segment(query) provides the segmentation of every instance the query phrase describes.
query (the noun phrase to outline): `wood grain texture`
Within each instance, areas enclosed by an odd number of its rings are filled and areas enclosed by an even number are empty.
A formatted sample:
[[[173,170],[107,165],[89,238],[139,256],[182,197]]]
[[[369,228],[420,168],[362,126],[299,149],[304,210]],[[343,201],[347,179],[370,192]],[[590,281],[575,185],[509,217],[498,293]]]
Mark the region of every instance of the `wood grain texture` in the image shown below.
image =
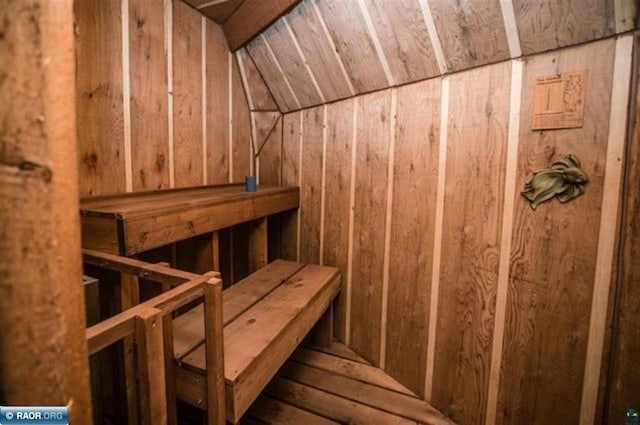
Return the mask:
[[[606,154],[611,90],[614,40],[604,41],[533,58],[526,64],[524,77],[520,139],[517,188],[521,188],[532,172],[563,154],[571,152],[582,160],[582,166],[590,180],[586,194],[565,205],[554,202],[545,204],[534,211],[523,201],[516,204],[507,307],[504,350],[498,404],[497,423],[511,423],[523,420],[533,424],[578,422],[591,308]],[[530,132],[528,119],[533,111],[533,85],[536,76],[554,74],[578,69],[588,70],[584,128],[549,132]]]
[[[232,103],[232,156],[232,165],[231,182],[244,182],[245,176],[251,175],[251,121],[249,109],[240,74],[235,56],[232,59],[232,85],[231,89]]]
[[[356,156],[354,221],[353,234],[353,267],[351,321],[351,346],[360,354],[375,365],[380,361],[381,315],[385,224],[387,197],[387,176],[389,148],[391,92],[387,90],[371,94],[362,98],[359,107],[357,119],[357,149]]]
[[[297,101],[283,77],[283,73],[280,71],[279,66],[275,61],[262,37],[258,37],[246,46],[247,50],[261,74],[270,91],[282,112],[298,109]]]
[[[522,51],[525,55],[597,39],[615,33],[615,25],[614,0],[589,1],[565,0],[560,1],[552,0],[547,0],[532,2],[524,0],[513,0],[514,8]]]
[[[75,13],[77,22],[76,51],[76,65],[77,69],[76,88],[78,135],[78,158],[81,195],[93,195],[125,192],[124,136],[122,83],[121,6],[119,1],[113,0],[107,1],[89,0],[75,3]]]
[[[441,246],[441,259],[432,402],[455,421],[462,423],[483,423],[486,407],[493,334],[494,310],[499,258],[509,107],[510,63],[502,63],[451,76],[443,225]]]
[[[350,199],[353,130],[353,116],[354,100],[349,100],[328,105],[327,112],[327,126],[325,186],[325,209],[324,226],[323,263],[339,268],[343,277],[343,289],[337,297],[334,307],[334,336],[341,341],[345,341],[346,301],[346,284],[348,273],[348,258]]]
[[[129,0],[130,74],[131,102],[131,137],[133,190],[158,189],[169,187],[167,92],[167,57],[165,49],[164,12],[162,0]]]
[[[295,93],[301,107],[306,107],[316,105],[322,102],[321,98],[313,83],[312,77],[306,67],[303,59],[300,55],[295,45],[292,37],[283,20],[279,20],[263,33],[266,39],[278,60],[292,89]]]
[[[375,30],[378,35],[380,42],[396,84],[411,82],[435,76],[440,73],[420,6],[417,0],[398,2],[391,2],[384,0],[365,0]]]
[[[283,116],[283,124],[282,143],[283,147],[282,158],[282,184],[286,186],[299,185],[300,161],[300,145],[302,126],[301,127],[302,112],[296,112],[287,114]],[[281,215],[282,221],[281,251],[280,255],[284,259],[295,261],[297,260],[298,234],[298,229],[299,211],[286,213]]]
[[[281,117],[275,127],[266,141],[259,156],[259,185],[272,185],[277,186],[282,184],[282,179],[281,175],[282,171],[282,136],[283,124]]]
[[[242,64],[250,95],[251,102],[250,107],[254,110],[277,110],[278,107],[265,82],[253,61],[251,57],[247,52],[245,48],[237,50],[236,54],[239,58]]]
[[[206,101],[207,109],[206,113],[207,161],[207,184],[220,184],[229,182],[229,151],[228,146],[230,125],[229,108],[229,64],[230,57],[226,40],[220,26],[208,20],[206,20]]]
[[[397,112],[395,150],[393,175],[394,193],[392,204],[387,330],[386,372],[403,383],[416,394],[422,395],[424,388],[430,293],[430,278],[432,274],[436,195],[437,190],[440,126],[440,83],[436,79],[397,89]],[[416,199],[420,199],[421,208],[416,207]]]
[[[317,82],[327,102],[351,96],[348,78],[343,72],[339,57],[334,50],[311,1],[307,0],[298,5],[286,18],[295,36],[309,66],[316,77]]]
[[[455,71],[502,60],[509,58],[509,50],[499,0],[462,0],[453,2],[448,0],[430,0],[429,4],[433,15],[447,65],[449,71]]]
[[[223,24],[233,13],[239,6],[244,0],[228,0],[221,3],[215,4],[208,6],[199,8],[199,11],[211,19],[219,24]],[[199,3],[203,6],[205,4],[211,2],[208,0],[198,0],[197,3]],[[197,2],[192,1],[192,5]]]
[[[300,167],[301,176],[300,209],[300,218],[301,222],[300,231],[300,262],[316,264],[320,262],[320,231],[321,209],[322,179],[323,143],[324,107],[317,107],[302,111],[304,120],[302,140],[302,161]]]
[[[356,91],[360,93],[383,88],[387,86],[387,80],[381,63],[374,46],[373,41],[368,34],[365,21],[356,1],[344,0],[317,0],[316,3],[321,13],[325,23]]]
[[[202,136],[202,121],[203,117],[202,104],[202,58],[201,15],[181,1],[173,1],[173,124],[175,179],[176,187],[196,186],[202,184]]]

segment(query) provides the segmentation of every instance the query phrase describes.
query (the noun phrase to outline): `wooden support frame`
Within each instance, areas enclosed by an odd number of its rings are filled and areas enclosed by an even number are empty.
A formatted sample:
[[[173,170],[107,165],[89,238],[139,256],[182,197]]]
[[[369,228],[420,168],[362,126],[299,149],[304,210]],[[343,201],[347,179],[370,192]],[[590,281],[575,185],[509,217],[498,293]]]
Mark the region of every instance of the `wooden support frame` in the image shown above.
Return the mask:
[[[218,272],[210,272],[200,275],[184,272],[170,268],[163,264],[153,264],[109,254],[84,250],[84,262],[118,271],[123,274],[123,294],[127,293],[129,297],[124,306],[135,300],[131,294],[139,276],[167,287],[170,283],[173,288],[143,303],[131,306],[120,313],[87,329],[86,336],[89,356],[120,340],[135,339],[137,348],[135,354],[135,369],[138,380],[139,415],[137,424],[162,424],[175,423],[175,377],[173,373],[173,350],[172,313],[187,304],[200,299],[204,300],[206,321],[205,338],[208,374],[207,379],[208,425],[225,425],[224,353],[223,348],[222,283]]]
[[[263,217],[250,223],[249,238],[249,274],[253,273],[261,268],[266,266],[268,262],[268,230],[267,217]]]

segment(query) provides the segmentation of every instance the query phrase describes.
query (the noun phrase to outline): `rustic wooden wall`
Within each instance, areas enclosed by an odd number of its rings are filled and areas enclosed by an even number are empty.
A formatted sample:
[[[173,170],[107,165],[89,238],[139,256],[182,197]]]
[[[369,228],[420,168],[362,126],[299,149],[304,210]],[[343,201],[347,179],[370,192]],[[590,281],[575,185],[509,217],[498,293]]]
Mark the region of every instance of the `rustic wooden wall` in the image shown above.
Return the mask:
[[[282,254],[288,258],[334,265],[342,269],[344,287],[337,302],[335,335],[461,424],[507,424],[592,423],[599,414],[603,396],[600,386],[607,371],[608,330],[616,244],[632,45],[632,36],[626,35],[478,68],[286,114],[283,121],[282,182],[301,185],[301,210],[283,223]],[[576,70],[587,70],[585,122],[583,128],[546,131],[531,131],[535,77]],[[577,154],[590,178],[586,194],[567,205],[552,201],[533,211],[519,193],[534,171],[567,153]]]
[[[249,108],[235,58],[230,52],[220,26],[179,0],[84,0],[75,2],[79,162],[81,195],[94,195],[241,181],[249,174],[251,165]]]

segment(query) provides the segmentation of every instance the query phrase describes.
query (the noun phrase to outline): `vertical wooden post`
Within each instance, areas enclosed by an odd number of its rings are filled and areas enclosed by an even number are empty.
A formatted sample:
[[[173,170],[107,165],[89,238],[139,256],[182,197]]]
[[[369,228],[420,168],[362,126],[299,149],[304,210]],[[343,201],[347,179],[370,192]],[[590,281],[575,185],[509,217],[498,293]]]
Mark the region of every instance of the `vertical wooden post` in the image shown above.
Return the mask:
[[[124,339],[123,343],[125,390],[127,402],[128,424],[138,424],[138,391],[136,379],[134,338],[130,336]],[[123,311],[140,304],[139,284],[138,277],[130,274],[122,273],[120,283],[121,307]]]
[[[267,216],[250,223],[249,246],[249,264],[250,268],[249,273],[253,273],[266,265],[268,260],[268,241]]]
[[[329,305],[329,306],[316,325],[315,325],[310,334],[312,344],[321,347],[329,347],[332,341],[333,337],[333,303]]]
[[[76,146],[73,0],[4,0],[0,9],[0,22],[4,22],[0,44],[2,82],[0,86],[0,134],[0,245],[0,323],[1,369],[0,388],[3,403],[23,405],[69,405],[71,423],[92,424],[87,349],[84,330],[85,326],[78,204],[78,180]]]
[[[207,283],[205,290],[205,332],[206,354],[207,386],[207,416],[209,425],[224,425],[226,416],[225,401],[224,358],[223,331],[222,296],[222,283],[220,279],[212,278]]]
[[[165,368],[163,338],[163,320],[160,310],[151,307],[143,309],[136,318],[135,331],[138,345],[137,358],[140,395],[140,424],[145,425],[160,425],[167,424],[167,404],[165,382]]]
[[[211,234],[212,254],[212,262],[214,271],[220,271],[220,251],[219,234],[217,230]]]
[[[170,425],[177,425],[177,397],[176,382],[174,370],[174,356],[173,333],[173,314],[168,314],[163,317],[164,358],[165,364],[166,389],[167,405],[167,423]],[[172,286],[164,281],[161,285],[161,290],[163,293],[169,291]],[[170,264],[166,262],[160,262],[155,264],[170,268]]]

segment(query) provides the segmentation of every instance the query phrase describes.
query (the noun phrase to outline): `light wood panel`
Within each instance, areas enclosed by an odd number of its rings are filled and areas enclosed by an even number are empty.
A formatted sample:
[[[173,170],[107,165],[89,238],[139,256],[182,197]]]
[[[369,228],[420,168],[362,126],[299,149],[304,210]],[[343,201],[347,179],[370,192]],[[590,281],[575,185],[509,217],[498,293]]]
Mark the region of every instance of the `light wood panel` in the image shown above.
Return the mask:
[[[162,0],[129,0],[129,28],[130,48],[129,53],[131,101],[131,137],[133,190],[157,189],[169,187],[169,160],[167,98],[167,60],[164,37],[164,12]]]
[[[348,100],[329,105],[327,109],[327,125],[325,185],[325,203],[323,257],[323,263],[339,268],[343,277],[343,289],[337,297],[334,310],[334,334],[337,339],[345,341],[345,332],[347,293],[346,289],[348,273],[349,261],[348,245],[350,234],[349,224],[350,206],[351,167],[353,152],[353,116],[354,100]]]
[[[432,80],[400,88],[397,94],[397,112],[394,166],[394,194],[392,207],[387,330],[386,371],[417,394],[423,393],[426,361],[426,346],[428,330],[428,306],[430,298],[430,278],[432,274],[436,195],[437,188],[440,126],[440,81]],[[416,202],[419,198],[422,208],[416,208]]]
[[[206,118],[207,184],[220,184],[229,182],[229,129],[230,125],[229,108],[229,64],[230,57],[225,37],[220,27],[207,19],[206,24],[206,103],[207,107]]]
[[[300,231],[300,262],[319,264],[320,258],[320,234],[322,179],[323,143],[324,107],[317,107],[302,111],[304,123],[302,133],[302,161],[300,165],[301,180],[300,207],[300,218],[301,222]]]
[[[493,334],[494,309],[499,257],[509,108],[510,63],[503,63],[451,76],[443,223],[441,247],[441,261],[436,336],[435,359],[432,402],[455,421],[462,423],[484,422]]]
[[[251,121],[249,109],[236,59],[232,56],[232,84],[231,88],[232,104],[232,162],[231,182],[244,182],[245,177],[251,174],[252,167],[251,150]]]
[[[524,0],[513,0],[513,3],[523,55],[530,54],[604,37],[615,32],[614,0],[602,0],[589,2],[573,0],[547,0],[532,2]]]
[[[203,7],[206,3],[211,3],[211,0],[196,0],[201,6],[199,11],[219,24],[223,24],[228,19],[244,0],[229,0]],[[191,0],[190,2],[195,5],[196,1]]]
[[[326,101],[330,101],[351,96],[350,82],[344,71],[340,58],[333,46],[331,40],[318,16],[312,1],[304,1],[285,17],[286,18],[311,70],[314,74],[319,87],[324,96]]]
[[[300,171],[300,145],[302,126],[302,111],[283,115],[283,137],[282,142],[283,146],[282,161],[282,184],[286,186],[291,185],[299,185]],[[299,239],[298,230],[299,211],[282,214],[282,234],[281,257],[288,260],[297,260],[298,254],[298,243]]]
[[[281,170],[282,158],[282,147],[283,121],[279,118],[274,129],[266,140],[259,157],[259,185],[278,185],[282,184]],[[279,238],[279,236],[274,235],[274,237]]]
[[[365,21],[356,1],[344,0],[315,0],[328,30],[343,62],[354,87],[358,93],[379,89],[387,86],[387,79],[372,40],[368,33]],[[328,78],[324,76],[319,78]]]
[[[460,70],[509,58],[509,50],[499,0],[462,0],[458,2],[452,2],[448,0],[430,0],[429,4],[435,21],[439,38],[441,42],[447,66],[450,71]]]
[[[355,196],[353,238],[353,268],[351,318],[351,346],[360,354],[375,365],[380,361],[381,316],[385,222],[386,216],[390,122],[391,91],[381,91],[363,97],[359,105],[357,120],[357,151],[355,177]]]
[[[534,211],[523,201],[516,203],[502,369],[498,402],[498,423],[509,423],[524,420],[533,424],[578,422],[588,334],[604,177],[611,91],[614,41],[609,40],[537,57],[527,62],[523,82],[522,117],[531,117],[533,109],[533,85],[537,76],[582,69],[588,70],[584,126],[579,129],[531,133],[528,119],[521,120],[517,189],[521,188],[532,172],[560,156],[570,152],[578,156],[590,180],[586,194],[565,205],[555,202],[545,204]]]
[[[252,59],[244,48],[237,51],[236,54],[240,63],[241,62],[247,85],[245,88],[248,92],[248,96],[250,100],[250,108],[253,110],[277,110],[278,107],[260,73],[256,67]]]
[[[417,0],[407,1],[399,3],[382,0],[366,0],[365,3],[371,16],[374,28],[379,37],[380,42],[396,84],[405,83],[435,76],[440,73],[420,6]]]
[[[77,23],[76,50],[76,65],[77,69],[76,92],[79,152],[78,159],[81,195],[116,193],[125,191],[124,137],[122,80],[122,41],[121,5],[119,1],[89,0],[75,3],[75,12]]]
[[[173,1],[173,43],[172,47],[173,61],[173,127],[175,178],[175,187],[183,187],[201,185],[203,180],[202,157],[202,113],[202,50],[201,15],[181,1]]]

